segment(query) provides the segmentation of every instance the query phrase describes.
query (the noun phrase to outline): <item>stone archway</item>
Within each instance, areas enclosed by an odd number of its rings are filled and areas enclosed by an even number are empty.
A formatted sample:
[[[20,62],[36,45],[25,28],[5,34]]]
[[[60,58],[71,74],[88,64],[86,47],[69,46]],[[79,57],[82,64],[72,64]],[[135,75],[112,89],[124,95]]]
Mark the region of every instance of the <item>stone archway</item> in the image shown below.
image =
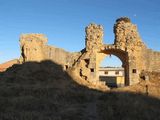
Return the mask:
[[[104,44],[103,41],[103,28],[101,25],[91,24],[90,25],[86,27],[86,37],[85,41],[86,45],[85,50],[82,54],[77,61],[77,64],[74,66],[78,72],[77,72],[82,79],[85,75],[85,80],[95,84],[99,82],[100,82],[99,77],[99,65],[101,61],[104,57],[104,53],[105,55],[110,54],[112,54],[116,56],[122,61],[124,69],[125,69],[125,85],[131,85],[135,84],[139,82],[139,76],[141,72],[144,68],[144,64],[143,59],[144,59],[143,52],[146,48],[146,47],[142,41],[138,33],[136,25],[132,24],[129,18],[124,18],[116,19],[116,23],[114,26],[114,31],[115,37],[114,44]]]
[[[51,60],[58,64],[59,64],[65,67],[69,73],[73,73],[75,78],[81,84],[83,84],[91,88],[98,88],[102,89],[102,85],[106,90],[106,85],[102,82],[100,82],[98,74],[99,64],[102,59],[103,59],[104,55],[112,54],[118,57],[122,62],[125,69],[125,85],[129,85],[138,84],[141,72],[146,71],[159,71],[160,61],[160,52],[155,51],[148,49],[140,37],[136,25],[132,24],[130,19],[126,17],[121,18],[117,19],[114,25],[113,29],[115,36],[114,43],[111,45],[103,43],[103,28],[101,25],[93,24],[88,25],[85,30],[86,34],[85,39],[85,48],[78,52],[71,53],[66,51],[62,49],[47,45],[47,38],[42,34],[28,34],[20,36],[21,50],[22,54],[19,60],[21,63],[29,61],[34,61]]]
[[[121,50],[113,49],[110,49],[106,50],[102,50],[98,53],[102,53],[106,55],[114,55],[119,58],[122,63],[122,67],[124,68],[124,76],[125,74],[124,78],[125,86],[129,85],[129,69],[128,56],[127,52]],[[98,64],[100,64],[101,61],[100,60]],[[97,69],[99,69],[98,67]]]

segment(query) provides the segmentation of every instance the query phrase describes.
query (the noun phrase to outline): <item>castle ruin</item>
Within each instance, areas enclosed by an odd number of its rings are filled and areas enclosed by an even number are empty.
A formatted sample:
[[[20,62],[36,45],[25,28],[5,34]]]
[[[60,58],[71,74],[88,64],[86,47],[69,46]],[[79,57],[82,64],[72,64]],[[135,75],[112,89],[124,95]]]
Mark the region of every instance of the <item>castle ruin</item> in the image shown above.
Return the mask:
[[[44,35],[40,34],[27,34],[21,35],[20,39],[21,55],[20,59],[19,59],[21,63],[29,61],[34,61],[51,60],[54,62],[63,66],[65,70],[69,71],[75,75],[75,79],[78,79],[92,84],[91,87],[99,85],[105,86],[104,82],[99,80],[99,74],[98,74],[100,62],[108,55],[114,55],[118,57],[122,61],[122,65],[124,69],[125,75],[125,85],[132,85],[138,83],[140,79],[140,74],[144,71],[160,71],[160,53],[147,48],[147,47],[143,42],[137,30],[137,26],[132,23],[129,18],[124,17],[117,19],[114,28],[115,39],[113,44],[103,44],[103,28],[101,25],[91,24],[85,28],[86,35],[85,42],[86,47],[79,52],[70,53],[62,49],[47,45],[47,39]]]

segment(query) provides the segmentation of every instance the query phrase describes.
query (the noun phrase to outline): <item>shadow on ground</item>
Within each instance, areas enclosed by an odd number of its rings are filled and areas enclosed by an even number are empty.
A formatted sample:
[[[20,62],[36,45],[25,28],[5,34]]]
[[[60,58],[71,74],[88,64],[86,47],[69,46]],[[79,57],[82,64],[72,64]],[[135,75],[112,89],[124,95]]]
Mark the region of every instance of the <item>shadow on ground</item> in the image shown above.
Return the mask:
[[[122,92],[109,92],[105,93],[89,89],[85,87],[81,86],[74,82],[70,76],[64,71],[63,71],[61,66],[54,63],[50,61],[44,61],[39,63],[37,62],[28,62],[21,65],[15,65],[10,68],[5,72],[0,74],[0,120],[108,120],[156,120],[160,119],[160,100],[155,98],[149,97],[141,94],[137,94]]]

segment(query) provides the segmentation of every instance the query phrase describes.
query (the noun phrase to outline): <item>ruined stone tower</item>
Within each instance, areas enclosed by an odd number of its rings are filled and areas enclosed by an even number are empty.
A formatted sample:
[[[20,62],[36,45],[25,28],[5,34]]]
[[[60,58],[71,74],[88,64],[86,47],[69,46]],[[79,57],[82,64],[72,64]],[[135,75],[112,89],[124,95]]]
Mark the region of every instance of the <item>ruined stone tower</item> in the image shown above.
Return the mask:
[[[44,47],[48,41],[48,39],[42,34],[23,34],[25,35],[21,35],[20,39],[21,55],[20,61],[22,62],[31,61],[40,61],[44,59],[45,58],[43,52],[44,54]]]
[[[86,34],[85,43],[86,47],[79,52],[73,53],[67,52],[60,48],[52,47],[47,45],[47,39],[44,35],[40,34],[30,34],[22,35],[20,39],[21,47],[21,52],[22,50],[20,61],[24,62],[29,61],[34,61],[51,60],[61,65],[66,69],[73,73],[76,79],[82,83],[86,83],[85,85],[95,88],[98,86],[105,86],[105,83],[99,79],[99,72],[98,74],[100,62],[104,59],[105,56],[110,55],[114,55],[118,57],[122,62],[122,66],[124,67],[125,75],[125,85],[131,85],[135,84],[139,82],[140,75],[142,71],[160,71],[160,53],[147,48],[140,37],[139,32],[138,34],[137,26],[132,23],[130,19],[126,17],[121,18],[117,19],[113,29],[115,35],[114,44],[103,44],[103,28],[101,25],[91,24],[85,28]]]
[[[85,40],[86,44],[86,51],[94,51],[96,48],[98,50],[103,44],[103,27],[99,25],[93,24],[89,24],[91,25],[87,26],[85,30],[86,30],[86,36]]]

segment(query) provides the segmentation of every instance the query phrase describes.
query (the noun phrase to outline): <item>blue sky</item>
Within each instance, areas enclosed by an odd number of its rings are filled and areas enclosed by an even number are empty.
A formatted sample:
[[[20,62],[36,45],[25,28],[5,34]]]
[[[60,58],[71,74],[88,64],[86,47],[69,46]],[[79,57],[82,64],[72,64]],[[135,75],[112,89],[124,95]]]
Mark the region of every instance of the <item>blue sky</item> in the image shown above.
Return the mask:
[[[127,16],[131,19],[134,24],[137,24],[139,33],[141,37],[148,47],[155,50],[160,51],[160,6],[159,8],[160,2],[159,0],[0,0],[0,62],[1,63],[14,58],[19,58],[20,54],[19,41],[19,36],[23,33],[42,33],[46,35],[49,39],[48,44],[63,48],[68,51],[78,51],[84,48],[85,44],[85,33],[84,29],[90,22],[95,23],[103,25],[104,29],[104,43],[113,43],[114,40],[113,27],[116,19],[122,16]],[[113,60],[111,64],[116,64],[119,62],[113,62]]]

